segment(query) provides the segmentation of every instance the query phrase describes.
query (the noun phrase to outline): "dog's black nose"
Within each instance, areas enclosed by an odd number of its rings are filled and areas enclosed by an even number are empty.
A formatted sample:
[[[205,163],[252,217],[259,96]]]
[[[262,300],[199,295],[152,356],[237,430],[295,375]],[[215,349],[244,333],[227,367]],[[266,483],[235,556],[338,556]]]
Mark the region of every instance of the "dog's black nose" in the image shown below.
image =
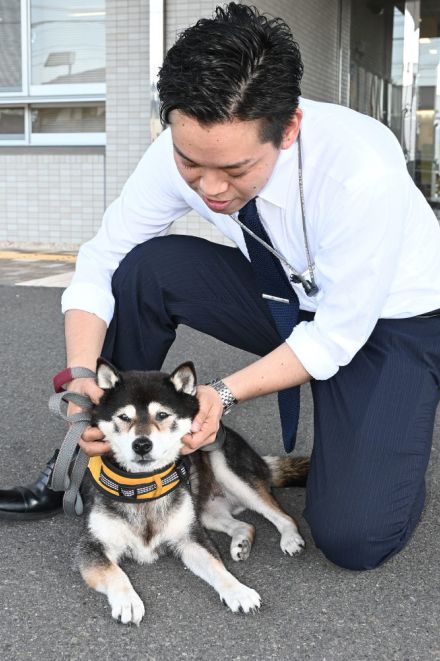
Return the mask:
[[[133,442],[132,446],[134,451],[138,454],[142,456],[146,455],[151,451],[153,444],[149,438],[145,437],[139,437]]]

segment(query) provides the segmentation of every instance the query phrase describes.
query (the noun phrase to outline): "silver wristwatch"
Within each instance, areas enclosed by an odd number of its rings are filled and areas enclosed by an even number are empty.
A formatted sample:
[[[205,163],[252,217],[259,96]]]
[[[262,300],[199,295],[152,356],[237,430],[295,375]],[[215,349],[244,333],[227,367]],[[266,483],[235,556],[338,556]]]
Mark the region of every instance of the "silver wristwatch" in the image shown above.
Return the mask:
[[[223,404],[223,413],[225,416],[238,401],[235,397],[232,392],[229,388],[223,381],[219,379],[215,379],[207,384],[215,389],[219,394]]]

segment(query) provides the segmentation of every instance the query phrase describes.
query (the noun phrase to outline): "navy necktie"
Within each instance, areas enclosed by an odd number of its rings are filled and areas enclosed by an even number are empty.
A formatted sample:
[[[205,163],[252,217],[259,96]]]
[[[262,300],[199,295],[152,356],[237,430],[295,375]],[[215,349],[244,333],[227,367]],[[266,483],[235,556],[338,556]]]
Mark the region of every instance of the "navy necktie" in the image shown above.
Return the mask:
[[[298,323],[299,313],[299,301],[278,258],[273,255],[247,232],[243,232],[249,255],[258,287],[261,293],[289,300],[289,304],[281,302],[265,299],[281,339],[286,339],[290,334],[294,326]],[[295,444],[299,415],[299,386],[278,392],[278,400],[282,429],[283,441],[286,452],[291,452]],[[247,203],[239,212],[239,220],[249,229],[271,246],[273,246],[260,220],[254,198]]]

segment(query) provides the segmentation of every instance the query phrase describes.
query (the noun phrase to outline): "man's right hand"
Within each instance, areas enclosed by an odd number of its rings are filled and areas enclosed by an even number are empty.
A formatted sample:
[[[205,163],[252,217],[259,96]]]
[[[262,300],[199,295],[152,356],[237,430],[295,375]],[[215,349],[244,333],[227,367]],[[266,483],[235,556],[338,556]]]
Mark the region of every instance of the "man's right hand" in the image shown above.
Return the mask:
[[[110,444],[103,440],[104,436],[98,428],[89,426],[84,431],[79,442],[81,448],[89,457],[106,454],[110,451]],[[73,392],[77,392],[81,394],[86,395],[96,404],[97,404],[105,391],[98,387],[94,379],[90,378],[79,378],[73,380],[67,384],[67,390]],[[81,407],[69,402],[67,412],[69,416],[82,410]]]

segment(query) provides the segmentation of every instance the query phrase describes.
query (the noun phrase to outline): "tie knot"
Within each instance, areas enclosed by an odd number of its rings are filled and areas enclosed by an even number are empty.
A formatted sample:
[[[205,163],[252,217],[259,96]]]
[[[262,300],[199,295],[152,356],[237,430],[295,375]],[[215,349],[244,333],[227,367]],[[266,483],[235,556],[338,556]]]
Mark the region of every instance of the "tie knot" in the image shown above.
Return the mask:
[[[249,214],[250,212],[255,213],[257,209],[256,208],[256,197],[255,197],[251,199],[239,210],[239,217],[241,221],[241,216]]]
[[[258,213],[256,203],[256,198],[251,198],[240,210],[238,216],[239,220],[247,227],[257,233],[261,238],[266,238],[262,235],[266,234],[263,229]]]

